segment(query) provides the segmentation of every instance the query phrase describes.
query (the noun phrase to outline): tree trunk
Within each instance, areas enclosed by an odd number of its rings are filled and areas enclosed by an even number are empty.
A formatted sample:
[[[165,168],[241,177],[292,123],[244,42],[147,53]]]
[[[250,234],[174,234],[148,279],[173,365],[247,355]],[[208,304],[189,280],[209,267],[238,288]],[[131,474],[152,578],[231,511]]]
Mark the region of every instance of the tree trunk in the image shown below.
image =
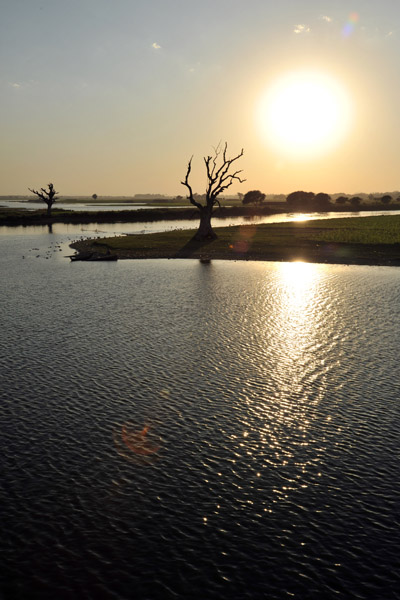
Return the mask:
[[[200,241],[216,239],[218,237],[212,228],[211,223],[212,211],[212,207],[204,206],[200,212],[200,222],[199,227],[193,239],[197,241]]]
[[[47,203],[47,216],[50,217],[51,217],[51,211],[52,205],[51,203]]]

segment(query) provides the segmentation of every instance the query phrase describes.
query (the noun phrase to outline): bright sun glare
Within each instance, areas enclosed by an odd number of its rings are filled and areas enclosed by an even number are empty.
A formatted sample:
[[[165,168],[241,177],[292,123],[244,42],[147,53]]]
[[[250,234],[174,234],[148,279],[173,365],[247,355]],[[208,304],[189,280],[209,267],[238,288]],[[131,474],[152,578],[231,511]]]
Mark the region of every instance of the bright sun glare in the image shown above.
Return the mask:
[[[350,100],[344,88],[334,79],[322,73],[313,71],[298,71],[287,74],[279,79],[267,89],[261,100],[258,115],[258,122],[262,138],[273,148],[283,154],[297,158],[308,158],[328,151],[339,144],[349,132],[350,120]]]

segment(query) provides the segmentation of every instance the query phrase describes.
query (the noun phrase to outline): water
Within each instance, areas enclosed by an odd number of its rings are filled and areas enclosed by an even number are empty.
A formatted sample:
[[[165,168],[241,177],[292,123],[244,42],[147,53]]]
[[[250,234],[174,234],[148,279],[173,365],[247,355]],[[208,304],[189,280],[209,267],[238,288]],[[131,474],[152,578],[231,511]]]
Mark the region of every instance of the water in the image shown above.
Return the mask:
[[[50,226],[20,226],[14,227],[0,226],[0,235],[24,235],[28,234],[39,235],[54,234],[52,241],[56,239],[70,242],[81,237],[103,237],[113,235],[122,235],[155,233],[163,231],[171,231],[179,229],[196,229],[198,225],[197,211],[193,211],[193,219],[128,223],[123,222],[111,223],[68,224],[62,223],[56,223]],[[349,212],[337,213],[333,212],[323,213],[292,213],[274,214],[269,216],[253,217],[237,217],[223,218],[213,217],[213,227],[237,226],[249,224],[263,224],[338,218],[350,218],[356,216],[379,216],[398,215],[400,211],[364,211],[359,213]]]
[[[398,374],[400,270],[395,268],[354,267],[260,262],[122,261],[115,263],[70,263],[65,257],[64,235],[28,232],[0,237],[0,272],[2,277],[0,363],[1,367],[2,549],[1,590],[4,598],[77,599],[269,599],[399,599],[398,550],[398,500],[400,492],[398,454],[400,380]],[[143,455],[138,435],[146,423],[150,428],[144,442],[154,453]]]
[[[128,204],[123,203],[119,204],[114,203],[110,204],[78,203],[56,202],[53,208],[60,208],[64,210],[89,212],[123,210],[135,210],[151,208],[157,208],[150,205]],[[46,206],[44,202],[39,202],[23,201],[0,199],[0,206],[8,208],[23,208],[27,210],[44,210]]]

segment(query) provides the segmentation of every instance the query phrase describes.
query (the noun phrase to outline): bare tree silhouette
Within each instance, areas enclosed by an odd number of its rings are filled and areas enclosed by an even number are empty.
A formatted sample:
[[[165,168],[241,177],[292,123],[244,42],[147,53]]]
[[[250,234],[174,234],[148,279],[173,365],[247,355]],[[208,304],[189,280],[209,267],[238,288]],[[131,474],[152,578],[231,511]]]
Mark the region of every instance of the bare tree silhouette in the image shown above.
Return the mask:
[[[59,194],[54,188],[53,183],[48,183],[48,190],[41,188],[40,191],[28,188],[31,192],[39,197],[43,201],[47,204],[47,216],[51,217],[51,210],[52,206],[56,200],[56,194]]]
[[[189,191],[188,199],[200,212],[200,222],[198,230],[193,239],[200,241],[217,238],[216,234],[213,230],[211,224],[211,219],[216,205],[220,206],[218,196],[228,188],[235,180],[243,184],[245,180],[238,177],[242,170],[232,170],[233,163],[243,156],[243,150],[237,155],[232,158],[227,158],[227,145],[226,141],[222,151],[220,143],[214,150],[214,156],[203,157],[206,168],[207,180],[207,185],[204,205],[196,199],[189,181],[192,165],[193,156],[189,159],[185,180],[181,182]]]

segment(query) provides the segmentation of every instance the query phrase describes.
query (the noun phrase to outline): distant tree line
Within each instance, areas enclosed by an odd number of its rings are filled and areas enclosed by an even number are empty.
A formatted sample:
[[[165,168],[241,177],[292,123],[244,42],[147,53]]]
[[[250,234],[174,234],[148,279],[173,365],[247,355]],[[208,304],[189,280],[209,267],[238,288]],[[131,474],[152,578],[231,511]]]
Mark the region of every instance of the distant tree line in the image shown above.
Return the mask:
[[[347,203],[354,208],[357,208],[362,203],[362,199],[358,196],[349,197],[343,196],[339,196],[338,198],[337,196],[335,203],[338,205],[342,205],[342,206]]]
[[[138,193],[133,196],[136,200],[152,200],[163,199],[167,199],[167,196],[163,194],[142,193]]]
[[[308,192],[300,190],[290,193],[286,198],[286,203],[288,210],[293,211],[316,212],[325,212],[331,210],[334,204],[338,206],[348,204],[351,208],[356,209],[363,203],[363,199],[359,196],[338,196],[334,202],[331,196],[326,193],[320,192],[316,194],[312,192]],[[243,205],[252,205],[261,206],[265,201],[266,195],[259,190],[252,190],[244,194],[238,194],[241,200]],[[376,203],[380,202],[385,205],[389,204],[392,200],[392,196],[386,194],[380,198],[376,198],[371,195],[369,199]]]
[[[294,211],[299,210],[310,212],[311,211],[327,211],[331,206],[331,197],[327,194],[322,192],[315,194],[313,192],[295,191],[288,195],[286,199],[286,202],[289,209]]]
[[[349,197],[341,195],[337,197],[335,201],[336,205],[343,205],[348,203],[352,206],[358,206],[363,202],[362,198],[358,196]],[[376,204],[380,202],[384,205],[388,205],[392,202],[393,198],[390,194],[386,194],[380,197],[375,197],[373,194],[369,195],[369,200],[371,204]],[[400,201],[400,198],[396,199]]]
[[[326,211],[333,207],[331,195],[322,192],[315,194],[312,192],[296,191],[288,195],[286,199],[287,206],[291,210],[314,211]],[[363,203],[363,199],[359,196],[347,196],[341,195],[336,198],[335,203],[337,206],[348,204],[353,208],[357,208]],[[375,203],[380,202],[385,205],[388,205],[392,200],[392,196],[387,194],[379,198],[369,197]]]

